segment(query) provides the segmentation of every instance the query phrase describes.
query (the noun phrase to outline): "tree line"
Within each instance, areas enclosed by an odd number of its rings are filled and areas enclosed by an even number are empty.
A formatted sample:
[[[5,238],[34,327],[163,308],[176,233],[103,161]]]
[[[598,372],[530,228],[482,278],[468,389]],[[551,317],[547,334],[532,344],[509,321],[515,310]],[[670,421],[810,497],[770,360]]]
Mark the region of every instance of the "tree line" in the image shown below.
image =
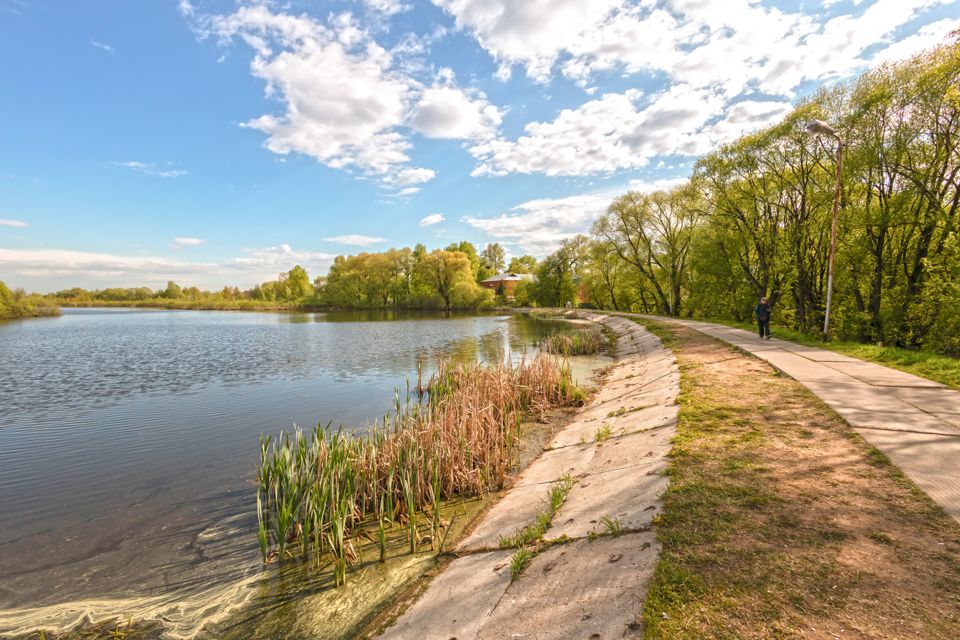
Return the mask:
[[[54,303],[36,294],[29,294],[22,289],[11,290],[4,282],[0,280],[0,319],[5,319],[33,317],[59,315],[59,307]]]
[[[596,306],[677,316],[749,320],[758,297],[769,296],[778,322],[812,334],[822,326],[825,311],[829,245],[837,157],[835,140],[810,135],[804,125],[815,118],[832,124],[843,143],[839,224],[830,333],[842,338],[960,354],[960,248],[956,234],[960,201],[960,45],[955,41],[899,63],[881,66],[848,83],[820,89],[775,125],[736,140],[699,159],[688,182],[673,189],[646,194],[630,192],[616,198],[586,236],[573,237],[540,263],[540,293],[555,292],[540,301],[557,305],[576,298],[575,282]]]
[[[229,286],[217,291],[204,291],[194,286],[183,287],[170,280],[164,289],[154,290],[148,287],[89,290],[74,287],[51,294],[45,298],[64,304],[126,305],[210,309],[299,309],[322,308],[359,309],[394,308],[427,309],[484,309],[504,302],[503,296],[478,284],[483,280],[506,269],[505,251],[499,243],[491,243],[479,252],[471,242],[463,241],[429,252],[422,243],[414,247],[337,257],[326,275],[311,279],[305,268],[297,265],[274,280],[261,283],[245,290]],[[528,256],[511,259],[509,267],[530,272],[536,265],[536,259]]]

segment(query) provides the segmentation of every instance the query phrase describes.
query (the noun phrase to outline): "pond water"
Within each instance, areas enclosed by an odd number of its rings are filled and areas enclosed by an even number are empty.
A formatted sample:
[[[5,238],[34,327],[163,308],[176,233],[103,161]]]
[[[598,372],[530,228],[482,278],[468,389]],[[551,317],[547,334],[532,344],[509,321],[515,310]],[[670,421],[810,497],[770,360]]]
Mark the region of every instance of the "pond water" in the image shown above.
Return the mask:
[[[561,323],[517,315],[447,316],[416,313],[287,314],[111,309],[69,309],[59,318],[0,323],[0,637],[39,627],[66,628],[90,616],[98,620],[114,616],[159,617],[168,636],[191,636],[201,624],[223,618],[241,604],[260,572],[250,483],[259,454],[258,435],[328,421],[361,429],[392,408],[394,391],[415,383],[419,361],[429,369],[438,358],[493,361],[508,353],[515,359],[534,354],[533,344],[558,329]]]

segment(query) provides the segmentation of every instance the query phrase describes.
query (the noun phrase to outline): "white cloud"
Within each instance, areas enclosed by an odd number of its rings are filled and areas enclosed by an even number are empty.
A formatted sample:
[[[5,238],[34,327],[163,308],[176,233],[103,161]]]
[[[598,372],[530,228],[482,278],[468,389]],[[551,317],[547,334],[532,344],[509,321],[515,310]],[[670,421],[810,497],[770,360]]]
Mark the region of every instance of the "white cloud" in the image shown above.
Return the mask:
[[[21,220],[13,219],[0,219],[0,226],[6,226],[18,228],[26,228],[30,226],[27,222]]]
[[[701,131],[722,108],[723,100],[716,92],[706,89],[696,89],[680,84],[649,98],[635,90],[606,94],[575,109],[564,109],[552,122],[533,122],[526,125],[524,133],[515,140],[498,139],[478,144],[470,149],[480,163],[473,175],[503,175],[513,173],[542,173],[548,175],[582,175],[643,167],[656,155],[677,153],[700,154],[703,150],[692,135]]]
[[[386,238],[356,234],[347,234],[338,236],[324,238],[325,241],[346,245],[358,246],[365,247],[388,241]]]
[[[205,243],[204,239],[192,237],[175,237],[173,243],[173,249],[180,249],[185,247],[198,246]]]
[[[181,0],[180,9],[200,38],[214,36],[223,44],[239,39],[252,49],[251,73],[265,82],[265,97],[280,103],[280,112],[266,113],[241,124],[266,134],[265,147],[278,155],[296,153],[309,156],[332,168],[353,171],[378,180],[382,185],[408,195],[415,192],[411,187],[429,181],[437,174],[433,169],[411,166],[411,129],[432,138],[474,140],[492,136],[500,125],[501,113],[480,90],[457,88],[450,72],[443,68],[429,87],[416,78],[431,68],[423,59],[432,43],[447,32],[441,27],[426,35],[407,34],[391,49],[384,48],[372,36],[381,26],[375,17],[367,16],[368,28],[349,13],[330,13],[324,21],[304,13],[293,16],[277,2],[249,3],[226,15],[203,15],[187,0]],[[398,0],[362,0],[370,12],[387,17],[411,7]]]
[[[435,170],[423,168],[405,168],[383,179],[388,185],[402,187],[426,183],[434,178],[436,174]]]
[[[410,120],[411,127],[430,138],[467,139],[487,138],[495,134],[503,120],[499,109],[489,103],[485,95],[478,91],[470,92],[451,86],[436,86],[424,90]]]
[[[409,10],[411,7],[398,0],[362,0],[368,9],[385,16],[391,16]]]
[[[527,123],[521,136],[484,140],[470,148],[479,163],[473,175],[536,173],[548,175],[581,175],[639,168],[660,154],[698,155],[749,130],[769,125],[785,115],[803,84],[845,77],[872,64],[911,53],[933,44],[960,21],[948,18],[924,27],[916,34],[886,48],[900,29],[943,0],[877,0],[855,4],[840,15],[785,10],[750,0],[731,0],[723,3],[700,0],[669,0],[665,2],[612,0],[432,0],[454,17],[457,28],[469,32],[500,66],[497,76],[506,77],[512,65],[523,65],[529,77],[545,83],[558,72],[580,83],[593,96],[595,77],[602,73],[645,74],[667,88],[646,97],[635,91],[605,94],[559,112],[553,120]]]
[[[873,55],[870,61],[873,66],[880,64],[908,58],[924,50],[942,43],[948,34],[960,28],[960,18],[952,20],[948,18],[923,26],[914,34],[887,46]]]
[[[645,193],[651,193],[657,191],[665,191],[686,183],[689,179],[685,177],[680,177],[676,178],[670,178],[650,180],[636,179],[629,181],[628,186],[629,190]],[[609,198],[612,202],[613,197]]]
[[[419,227],[428,227],[442,222],[446,219],[442,214],[438,213],[434,213],[426,216],[422,218],[419,222]]]
[[[109,45],[95,40],[91,40],[90,44],[92,47],[100,49],[107,52],[111,54],[115,54],[115,49]]]
[[[266,82],[266,94],[285,105],[282,115],[266,114],[243,124],[267,135],[265,146],[276,154],[299,153],[310,156],[332,168],[357,169],[393,185],[404,184],[401,173],[418,170],[423,178],[431,170],[408,168],[410,141],[397,129],[405,123],[418,84],[395,69],[393,56],[356,25],[349,14],[332,15],[325,25],[304,14],[299,16],[271,12],[267,5],[240,7],[235,13],[210,19],[209,30],[223,39],[240,38],[255,50],[250,72]]]
[[[644,71],[665,73],[674,80],[698,86],[717,85],[739,94],[749,83],[790,96],[800,82],[844,75],[868,63],[861,55],[874,44],[888,40],[897,29],[942,0],[876,0],[865,8],[854,5],[847,13],[827,19],[826,13],[789,12],[751,0],[712,2],[701,0],[669,0],[665,2],[610,0],[432,0],[454,17],[458,29],[467,30],[501,66],[498,76],[508,76],[510,65],[523,65],[530,77],[545,83],[557,67],[569,77],[585,83],[595,73],[613,70],[635,73]]]
[[[611,189],[592,193],[553,199],[537,199],[521,203],[511,208],[510,212],[491,217],[467,216],[461,220],[471,226],[481,230],[503,242],[517,244],[527,253],[541,257],[557,249],[562,241],[582,233],[587,233],[595,220],[606,211],[611,202],[622,193],[622,189]],[[631,180],[627,186],[631,190],[646,193],[673,188],[686,182],[687,178],[677,178],[649,180]]]
[[[566,43],[581,37],[586,29],[599,24],[621,4],[621,0],[524,0],[519,2],[508,0],[433,0],[435,4],[454,16],[457,28],[471,33],[484,49],[488,51],[499,65],[498,77],[505,79],[510,76],[510,67],[515,64],[525,64],[528,76],[546,82],[556,59]]]
[[[159,167],[153,164],[136,161],[125,161],[123,162],[113,162],[114,165],[128,168],[134,171],[148,175],[166,178],[174,178],[189,175],[188,171],[177,169]]]
[[[183,285],[195,285],[207,289],[218,289],[227,284],[248,287],[260,282],[276,279],[278,273],[301,263],[312,275],[325,273],[335,256],[328,253],[295,250],[284,244],[279,246],[244,250],[242,256],[220,262],[187,261],[154,256],[134,256],[56,249],[0,249],[0,278],[34,290],[54,290],[71,286],[100,287],[148,286],[158,288],[171,279]]]
[[[519,244],[525,252],[540,256],[550,253],[564,240],[588,230],[593,220],[606,210],[613,197],[611,193],[597,193],[554,199],[540,199],[528,201],[515,206],[508,212],[495,217],[484,218],[468,216],[464,220],[468,225],[484,231],[489,235],[503,241]]]

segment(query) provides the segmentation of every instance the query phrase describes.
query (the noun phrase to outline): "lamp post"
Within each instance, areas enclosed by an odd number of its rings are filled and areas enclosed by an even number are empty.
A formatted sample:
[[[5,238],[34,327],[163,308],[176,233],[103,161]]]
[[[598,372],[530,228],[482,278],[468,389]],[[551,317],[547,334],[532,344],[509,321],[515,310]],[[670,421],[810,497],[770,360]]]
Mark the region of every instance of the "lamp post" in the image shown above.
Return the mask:
[[[832,296],[835,255],[841,187],[842,158],[843,142],[835,129],[823,121],[817,120],[811,120],[805,127],[807,132],[818,135],[827,135],[832,137],[837,141],[836,162],[836,173],[832,220],[828,265],[827,296],[822,338],[825,343],[829,338],[829,325]]]

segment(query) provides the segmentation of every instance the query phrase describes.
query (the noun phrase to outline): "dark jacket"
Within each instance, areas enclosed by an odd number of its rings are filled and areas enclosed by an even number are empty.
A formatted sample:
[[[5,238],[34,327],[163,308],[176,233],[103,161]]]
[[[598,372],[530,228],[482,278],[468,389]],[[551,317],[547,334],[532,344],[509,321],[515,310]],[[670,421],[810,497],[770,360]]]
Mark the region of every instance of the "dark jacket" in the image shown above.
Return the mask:
[[[771,315],[771,308],[769,303],[761,303],[756,306],[755,310],[755,314],[758,320],[769,320]]]

